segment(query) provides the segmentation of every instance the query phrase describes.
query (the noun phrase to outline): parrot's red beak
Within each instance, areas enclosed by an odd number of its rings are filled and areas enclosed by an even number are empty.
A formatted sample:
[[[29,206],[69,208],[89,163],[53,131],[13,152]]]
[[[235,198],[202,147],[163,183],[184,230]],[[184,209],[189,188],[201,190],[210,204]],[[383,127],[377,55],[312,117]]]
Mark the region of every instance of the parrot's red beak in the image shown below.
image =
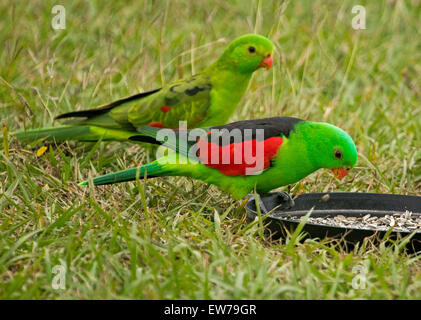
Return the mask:
[[[268,71],[272,66],[273,62],[273,58],[271,54],[268,54],[267,56],[263,58],[259,65],[261,67],[263,67],[267,69]]]
[[[349,172],[351,170],[348,168],[334,168],[333,170],[332,168],[333,175],[334,173],[335,178],[340,179],[344,178]]]

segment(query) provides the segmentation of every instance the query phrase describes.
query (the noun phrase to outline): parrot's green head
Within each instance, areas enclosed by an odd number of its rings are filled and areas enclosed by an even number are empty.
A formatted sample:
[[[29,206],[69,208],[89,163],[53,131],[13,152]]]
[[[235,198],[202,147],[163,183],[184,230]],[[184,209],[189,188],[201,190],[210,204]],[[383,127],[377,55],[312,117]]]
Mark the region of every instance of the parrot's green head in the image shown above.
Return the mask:
[[[271,41],[264,36],[253,34],[249,34],[240,37],[232,41],[218,60],[217,63],[224,66],[224,68],[230,69],[242,73],[251,73],[260,68],[270,69],[273,63],[273,45]]]
[[[302,127],[300,130],[306,143],[308,155],[316,168],[326,168],[332,170],[336,178],[344,178],[355,165],[358,157],[356,147],[354,142],[348,133],[337,127],[328,123],[316,122],[306,122],[298,123],[296,127]]]

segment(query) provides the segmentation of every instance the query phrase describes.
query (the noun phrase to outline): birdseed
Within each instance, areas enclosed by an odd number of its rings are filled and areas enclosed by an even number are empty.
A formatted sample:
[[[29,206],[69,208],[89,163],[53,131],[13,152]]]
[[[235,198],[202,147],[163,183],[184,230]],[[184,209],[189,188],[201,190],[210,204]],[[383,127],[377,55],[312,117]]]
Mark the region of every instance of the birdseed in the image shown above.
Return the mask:
[[[402,232],[421,232],[421,215],[407,211],[404,213],[394,213],[389,215],[379,216],[368,214],[361,217],[355,216],[350,216],[346,217],[343,215],[332,216],[328,215],[321,217],[309,217],[306,223],[309,223],[337,227],[341,227],[359,229],[364,229],[380,231],[386,231],[393,227],[393,231]],[[305,216],[292,216],[290,215],[283,218],[294,221],[301,221]]]

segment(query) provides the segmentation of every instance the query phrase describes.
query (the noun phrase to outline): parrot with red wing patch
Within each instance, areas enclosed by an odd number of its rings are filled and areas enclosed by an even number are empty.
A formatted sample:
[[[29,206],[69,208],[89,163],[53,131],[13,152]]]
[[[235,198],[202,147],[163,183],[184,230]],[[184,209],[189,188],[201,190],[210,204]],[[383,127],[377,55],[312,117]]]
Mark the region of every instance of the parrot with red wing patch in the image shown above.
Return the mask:
[[[64,126],[20,131],[12,133],[19,139],[25,141],[35,141],[41,139],[57,141],[74,140],[85,141],[110,140],[125,141],[135,133],[138,126],[150,126],[160,128],[177,128],[180,121],[187,121],[189,128],[226,124],[233,113],[248,86],[253,73],[260,68],[270,69],[273,62],[273,45],[270,40],[262,36],[254,34],[248,34],[235,39],[215,62],[198,74],[186,79],[182,79],[166,85],[159,89],[138,94],[118,100],[98,108],[87,110],[71,112],[57,116],[56,119],[76,118],[72,123]]]
[[[357,162],[357,152],[353,140],[345,131],[328,123],[307,121],[290,117],[274,117],[274,118],[240,121],[217,127],[187,130],[174,130],[145,127],[137,128],[141,134],[130,138],[134,140],[163,145],[177,151],[142,166],[100,176],[93,179],[93,185],[100,185],[133,180],[137,177],[188,176],[215,185],[239,199],[245,196],[255,188],[259,194],[264,194],[276,188],[297,182],[317,170],[323,168],[331,169],[337,178],[343,178]],[[80,185],[87,185],[89,181],[84,181]]]

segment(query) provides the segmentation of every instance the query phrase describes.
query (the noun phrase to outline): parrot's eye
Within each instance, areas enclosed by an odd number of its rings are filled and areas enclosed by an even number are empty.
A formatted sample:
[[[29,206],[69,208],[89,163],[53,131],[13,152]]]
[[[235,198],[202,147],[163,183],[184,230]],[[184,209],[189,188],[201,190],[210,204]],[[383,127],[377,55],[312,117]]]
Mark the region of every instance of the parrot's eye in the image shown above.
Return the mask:
[[[248,48],[248,50],[250,53],[254,53],[256,51],[255,47],[251,46]]]
[[[334,154],[335,158],[340,159],[342,158],[342,153],[339,149],[335,149]]]

